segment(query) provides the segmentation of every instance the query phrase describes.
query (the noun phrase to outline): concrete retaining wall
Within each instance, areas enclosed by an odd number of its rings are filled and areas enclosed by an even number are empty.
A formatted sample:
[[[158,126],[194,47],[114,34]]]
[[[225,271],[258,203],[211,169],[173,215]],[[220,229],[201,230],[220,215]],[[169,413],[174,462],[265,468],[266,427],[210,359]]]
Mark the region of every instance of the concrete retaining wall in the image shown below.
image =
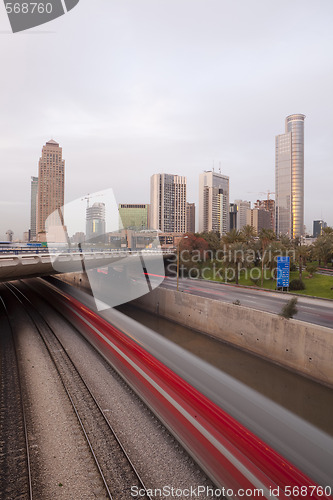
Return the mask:
[[[136,306],[202,332],[268,359],[328,385],[333,386],[333,329],[323,327],[291,319],[287,320],[277,315],[219,301],[161,288],[157,288],[150,293],[132,302]]]
[[[91,294],[91,289],[89,281],[86,273],[78,272],[72,272],[74,273],[59,274],[55,277],[69,284],[79,288],[90,294]]]

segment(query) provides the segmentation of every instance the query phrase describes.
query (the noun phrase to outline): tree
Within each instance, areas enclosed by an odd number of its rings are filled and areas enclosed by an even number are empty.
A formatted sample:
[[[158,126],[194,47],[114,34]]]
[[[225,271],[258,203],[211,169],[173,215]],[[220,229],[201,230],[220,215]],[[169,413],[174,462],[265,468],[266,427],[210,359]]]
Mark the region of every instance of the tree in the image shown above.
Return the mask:
[[[240,232],[245,242],[250,246],[251,244],[254,240],[256,236],[256,232],[253,226],[249,225],[245,225]]]
[[[275,240],[269,242],[264,256],[264,266],[268,266],[268,267],[271,272],[272,279],[273,277],[273,271],[275,268],[274,278],[276,278],[277,257],[283,255],[283,254],[285,250],[283,246],[280,241],[275,241]]]
[[[228,246],[236,242],[243,242],[244,240],[243,236],[241,232],[235,229],[232,229],[232,230],[225,234],[222,238],[222,242],[223,244]]]
[[[207,242],[209,250],[211,250],[214,254],[215,256],[216,251],[220,248],[221,240],[219,235],[220,234],[212,231],[210,232],[206,232],[200,233],[199,232],[197,236],[203,239]]]
[[[190,233],[185,235],[179,242],[178,246],[180,257],[180,262],[183,268],[187,269],[187,273],[192,267],[199,268],[199,262],[203,261],[205,257],[205,253],[208,249],[208,243],[202,238],[196,234]]]
[[[187,251],[191,254],[195,251],[199,252],[201,259],[204,255],[204,251],[208,250],[209,246],[206,240],[199,236],[191,233],[192,234],[187,234],[181,239],[179,243],[179,247],[181,251]]]
[[[286,235],[281,235],[279,239],[283,247],[287,250],[293,248],[292,240]]]
[[[266,249],[269,243],[276,240],[276,236],[273,230],[269,229],[262,229],[260,232],[259,236],[260,244],[261,266],[261,287],[263,287],[264,271],[265,259],[266,261],[267,257]]]
[[[247,248],[245,244],[241,242],[236,241],[229,246],[229,250],[227,253],[227,262],[233,266],[235,270],[235,281],[237,285],[239,282],[239,277],[240,273],[241,265],[246,265],[246,256]]]
[[[323,229],[323,233],[319,236],[314,244],[314,253],[319,262],[319,266],[321,265],[321,261],[323,261],[325,267],[329,263],[327,262],[332,261],[333,257],[333,228],[329,227]]]
[[[296,259],[298,263],[299,269],[299,280],[302,280],[302,275],[303,267],[306,266],[307,260],[309,256],[309,247],[302,245],[304,246],[298,246],[296,250]]]
[[[318,268],[316,264],[310,263],[306,265],[306,270],[309,274],[309,278],[313,277],[313,276],[316,272]]]

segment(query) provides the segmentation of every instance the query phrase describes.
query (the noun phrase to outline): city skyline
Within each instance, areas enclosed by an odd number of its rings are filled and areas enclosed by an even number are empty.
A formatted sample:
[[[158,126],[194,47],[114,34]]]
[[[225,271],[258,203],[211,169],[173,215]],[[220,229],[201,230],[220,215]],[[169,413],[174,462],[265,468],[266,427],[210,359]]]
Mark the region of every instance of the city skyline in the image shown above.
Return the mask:
[[[174,225],[174,228],[163,229],[164,232],[219,232],[222,236],[233,228],[240,230],[246,225],[256,226],[251,222],[254,216],[253,212],[259,210],[270,211],[270,223],[265,222],[263,227],[275,229],[274,221],[275,217],[275,200],[270,199],[270,195],[275,193],[268,191],[265,199],[258,199],[254,202],[238,199],[231,201],[229,197],[229,177],[217,172],[213,169],[199,174],[199,216],[198,229],[195,223],[188,221],[189,207],[191,207],[191,219],[196,219],[196,208],[195,203],[189,203],[186,197],[187,178],[176,174],[161,173],[152,175],[150,181],[150,199],[154,208],[154,218],[155,222],[159,211],[159,217],[161,221],[162,205],[160,199],[154,201],[155,193],[164,192],[163,198],[170,194],[167,184],[176,186],[172,195],[175,199],[180,195],[185,208],[179,212],[175,209],[170,219],[164,215],[163,220],[167,221],[166,225]],[[57,142],[51,139],[42,147],[42,155],[39,160],[39,175],[42,181],[39,185],[37,177],[31,176],[30,223],[29,230],[25,232],[21,240],[24,241],[25,235],[29,233],[31,240],[35,241],[37,221],[39,211],[39,232],[44,232],[47,215],[62,206],[64,198],[64,166],[65,162],[62,158],[62,149]],[[278,162],[288,163],[288,185],[287,194],[291,199],[291,191],[296,189],[292,185],[292,179],[295,175],[292,165],[300,163],[297,173],[297,179],[304,176],[304,115],[298,114],[285,117],[285,133],[276,136],[276,163],[275,168],[276,182],[278,178]],[[144,208],[147,212],[145,215],[146,223],[142,225],[141,216],[139,226],[154,229],[148,222],[151,203],[136,204],[122,203],[118,205],[119,218],[129,217],[133,210],[132,218],[140,216],[134,212]],[[43,216],[42,209],[43,203],[38,203],[38,189],[42,192],[47,186],[47,195],[54,191],[58,194],[57,200],[51,198],[47,200],[47,205],[52,205],[52,210],[47,209]],[[235,216],[236,227],[227,220],[231,215],[232,207],[236,207]],[[292,226],[293,212],[290,205],[288,218],[290,229]],[[304,178],[302,178],[298,196],[298,201],[303,194]],[[292,131],[299,134],[298,143],[295,139],[292,146]],[[288,231],[276,231],[277,235],[292,236]],[[51,171],[57,175],[50,184],[48,181]],[[225,187],[221,191],[224,201],[212,199],[220,197],[220,187]],[[207,213],[203,214],[203,205],[211,206]],[[164,211],[171,215],[171,203]],[[283,226],[279,222],[277,216],[276,221],[276,228]],[[294,122],[302,121],[301,130]],[[160,222],[155,226],[159,231],[162,227]],[[297,158],[293,157],[292,150],[297,152]],[[301,204],[304,211],[304,198],[301,198]],[[216,193],[207,193],[215,187]],[[308,231],[308,236],[312,236],[316,233]],[[298,214],[298,218],[302,218],[303,214]],[[179,230],[183,225],[186,230]],[[276,183],[276,194],[279,190]],[[226,184],[222,186],[220,179]],[[89,195],[81,199],[89,199]],[[299,235],[294,233],[293,238]],[[127,222],[123,228],[127,228]],[[206,188],[207,194],[203,193]],[[94,207],[99,204],[95,202]],[[54,159],[49,160],[49,156]],[[120,210],[124,210],[123,215]],[[179,226],[176,231],[175,226]]]
[[[66,152],[66,202],[107,187],[113,188],[118,202],[140,203],[149,201],[149,177],[157,171],[176,172],[188,178],[188,199],[198,205],[197,177],[203,170],[219,169],[231,179],[230,200],[239,199],[255,201],[263,191],[274,191],[274,137],[281,132],[281,121],[289,114],[302,113],[306,114],[305,161],[305,223],[310,234],[313,220],[323,219],[333,226],[333,203],[330,186],[333,158],[333,120],[331,90],[333,82],[332,60],[329,48],[333,42],[330,20],[333,13],[333,3],[324,0],[319,10],[311,1],[280,2],[278,12],[263,1],[230,3],[214,0],[209,3],[195,0],[170,1],[166,5],[146,0],[139,5],[130,1],[127,5],[97,0],[93,4],[81,2],[73,12],[50,23],[47,32],[41,27],[29,32],[14,35],[10,32],[7,16],[0,17],[0,29],[4,42],[0,48],[3,65],[0,99],[2,118],[0,125],[0,161],[3,175],[0,190],[0,233],[3,237],[10,227],[19,238],[29,226],[30,195],[28,185],[38,159],[39,146],[51,137],[60,142]],[[106,64],[104,47],[112,47]]]
[[[154,192],[161,191],[161,185],[162,187],[162,191],[165,190],[164,184],[175,184],[175,186],[179,184],[177,194],[175,191],[173,195],[182,193],[181,188],[184,187],[183,199],[182,203],[185,207],[181,214],[176,212],[176,217],[171,218],[167,225],[174,223],[170,220],[179,219],[176,225],[186,227],[185,231],[165,229],[165,232],[210,232],[208,231],[218,232],[223,236],[229,230],[236,227],[237,230],[241,230],[245,225],[253,225],[249,220],[255,216],[249,212],[259,210],[270,211],[270,222],[269,224],[265,222],[263,227],[267,228],[270,227],[275,231],[275,225],[274,221],[275,217],[275,200],[270,199],[270,194],[276,194],[269,191],[267,193],[267,198],[261,199],[257,198],[255,202],[238,199],[231,201],[229,198],[229,177],[224,175],[220,172],[216,172],[214,170],[207,170],[199,174],[199,207],[195,207],[195,203],[188,202],[186,195],[187,178],[176,174],[161,173],[152,175],[150,181],[150,202],[154,196]],[[51,167],[55,168],[55,172],[60,165],[62,167],[61,178],[61,190],[60,197],[64,198],[64,160],[62,160],[62,150],[57,142],[51,139],[42,147],[42,155],[39,161],[39,174],[41,178],[45,177],[45,171],[41,176],[41,166],[43,171],[44,170]],[[122,217],[138,217],[139,215],[134,212],[144,208],[148,213],[145,213],[146,223],[142,225],[142,215],[140,212],[140,222],[139,226],[146,228],[155,229],[151,224],[147,222],[150,218],[150,203],[128,204],[130,203],[121,203],[118,205],[119,221],[121,221]],[[217,206],[221,202],[215,201],[215,205],[211,192],[210,197],[207,193],[205,204],[210,204],[210,215],[206,213],[206,222],[204,225],[202,208],[204,204],[201,196],[205,197],[203,193],[204,188],[206,185],[206,189],[211,184],[210,188],[216,187],[221,187],[218,181],[220,179],[228,183],[224,185],[226,195],[223,210]],[[300,116],[303,122],[305,117],[304,115],[290,115],[285,120],[285,124],[286,130],[285,134],[276,135],[276,159],[279,155],[278,150],[282,148],[284,154],[287,150],[287,160],[290,164],[293,160],[291,153],[291,131],[288,132],[288,126],[291,130],[290,122]],[[33,242],[37,224],[37,219],[35,222],[35,228],[33,222],[38,212],[38,198],[37,193],[39,184],[38,183],[38,177],[31,176],[31,183],[30,192],[31,196],[30,203],[30,225],[29,230],[24,233],[20,241],[24,241],[25,235],[29,233]],[[59,162],[56,159],[56,163],[49,165],[47,157],[51,151],[51,152],[55,152],[55,148],[60,151]],[[219,228],[215,227],[218,223],[216,217],[218,215],[216,211],[220,211],[224,218],[224,229],[222,229],[222,221]],[[227,219],[232,216],[231,215],[232,206],[236,208],[235,215],[234,213],[235,220],[231,226]],[[57,207],[55,208],[59,208],[63,205],[54,202],[54,200],[49,200],[48,203]],[[198,208],[199,217],[198,226],[194,222],[193,226],[193,217],[196,221],[196,209]],[[304,160],[304,142],[302,142],[302,149],[301,154],[303,162]],[[191,208],[191,222],[187,221],[190,206]],[[313,236],[315,232],[308,231],[306,235]],[[278,234],[289,236],[288,232],[281,232]],[[51,186],[57,184],[56,179],[53,179]],[[157,206],[160,202],[155,200],[152,204]],[[159,189],[154,184],[158,181],[160,185]],[[81,200],[90,198],[89,192],[87,197],[81,198]],[[208,219],[210,219],[210,230],[208,227]],[[299,145],[297,142],[296,148],[299,152]],[[171,212],[171,205],[166,212]],[[304,131],[302,128],[302,139],[303,141]],[[292,216],[292,212],[290,207],[290,220]],[[216,194],[218,198],[220,193],[216,192]],[[278,225],[277,218],[276,220],[276,228]],[[291,183],[288,190],[291,191]],[[258,194],[266,194],[265,192],[261,192]],[[316,221],[314,219],[313,224],[313,228]],[[128,224],[126,222],[124,228],[126,228]],[[191,225],[192,231],[188,230]],[[7,236],[8,231],[12,231],[7,229],[6,236]],[[96,203],[93,205],[96,206],[100,204]],[[158,223],[156,227],[162,225]],[[124,210],[123,215],[120,211]],[[160,226],[156,229],[161,230]],[[58,178],[59,177],[59,172],[57,171]],[[302,183],[304,184],[304,179],[302,179]],[[39,211],[41,215],[41,210],[39,207]],[[130,215],[132,210],[134,214]],[[285,161],[285,157],[281,158]],[[158,212],[162,212],[160,208]],[[212,221],[215,217],[216,221]],[[184,222],[180,222],[182,218]],[[194,226],[196,230],[192,230]],[[47,216],[43,218],[46,220]],[[285,144],[286,139],[287,139],[287,143]],[[222,189],[221,193],[224,194]],[[42,215],[40,218],[43,219]],[[214,209],[216,213],[214,214]],[[50,191],[49,186],[48,189]]]

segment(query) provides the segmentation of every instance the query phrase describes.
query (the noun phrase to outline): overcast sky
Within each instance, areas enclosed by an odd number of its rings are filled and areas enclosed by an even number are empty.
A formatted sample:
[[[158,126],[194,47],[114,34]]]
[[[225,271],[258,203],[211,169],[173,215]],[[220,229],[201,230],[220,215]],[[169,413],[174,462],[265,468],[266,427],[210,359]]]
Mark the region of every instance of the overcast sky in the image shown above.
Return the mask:
[[[38,161],[42,147],[51,137],[61,144],[66,165],[65,194],[67,202],[105,188],[112,188],[119,203],[149,203],[150,176],[154,173],[173,173],[187,176],[189,201],[198,203],[198,178],[200,173],[213,167],[230,177],[230,202],[237,198],[252,200],[265,197],[261,192],[274,191],[275,135],[283,133],[285,116],[295,113],[305,113],[305,222],[311,234],[313,220],[322,218],[333,226],[332,167],[333,163],[333,0],[233,0],[80,0],[78,6],[55,21],[22,33],[12,34],[3,3],[0,7],[0,169],[0,240],[10,227],[18,238],[29,228],[30,206],[30,177],[38,174]]]

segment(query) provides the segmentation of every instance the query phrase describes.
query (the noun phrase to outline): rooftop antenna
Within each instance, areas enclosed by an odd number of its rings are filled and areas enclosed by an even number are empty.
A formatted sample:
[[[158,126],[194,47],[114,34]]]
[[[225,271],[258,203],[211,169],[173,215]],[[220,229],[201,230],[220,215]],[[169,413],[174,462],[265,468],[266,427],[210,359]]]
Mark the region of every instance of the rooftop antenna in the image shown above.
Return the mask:
[[[221,160],[219,163],[219,172],[221,175]]]
[[[215,170],[215,163],[213,159],[213,168],[212,169],[214,173]]]

